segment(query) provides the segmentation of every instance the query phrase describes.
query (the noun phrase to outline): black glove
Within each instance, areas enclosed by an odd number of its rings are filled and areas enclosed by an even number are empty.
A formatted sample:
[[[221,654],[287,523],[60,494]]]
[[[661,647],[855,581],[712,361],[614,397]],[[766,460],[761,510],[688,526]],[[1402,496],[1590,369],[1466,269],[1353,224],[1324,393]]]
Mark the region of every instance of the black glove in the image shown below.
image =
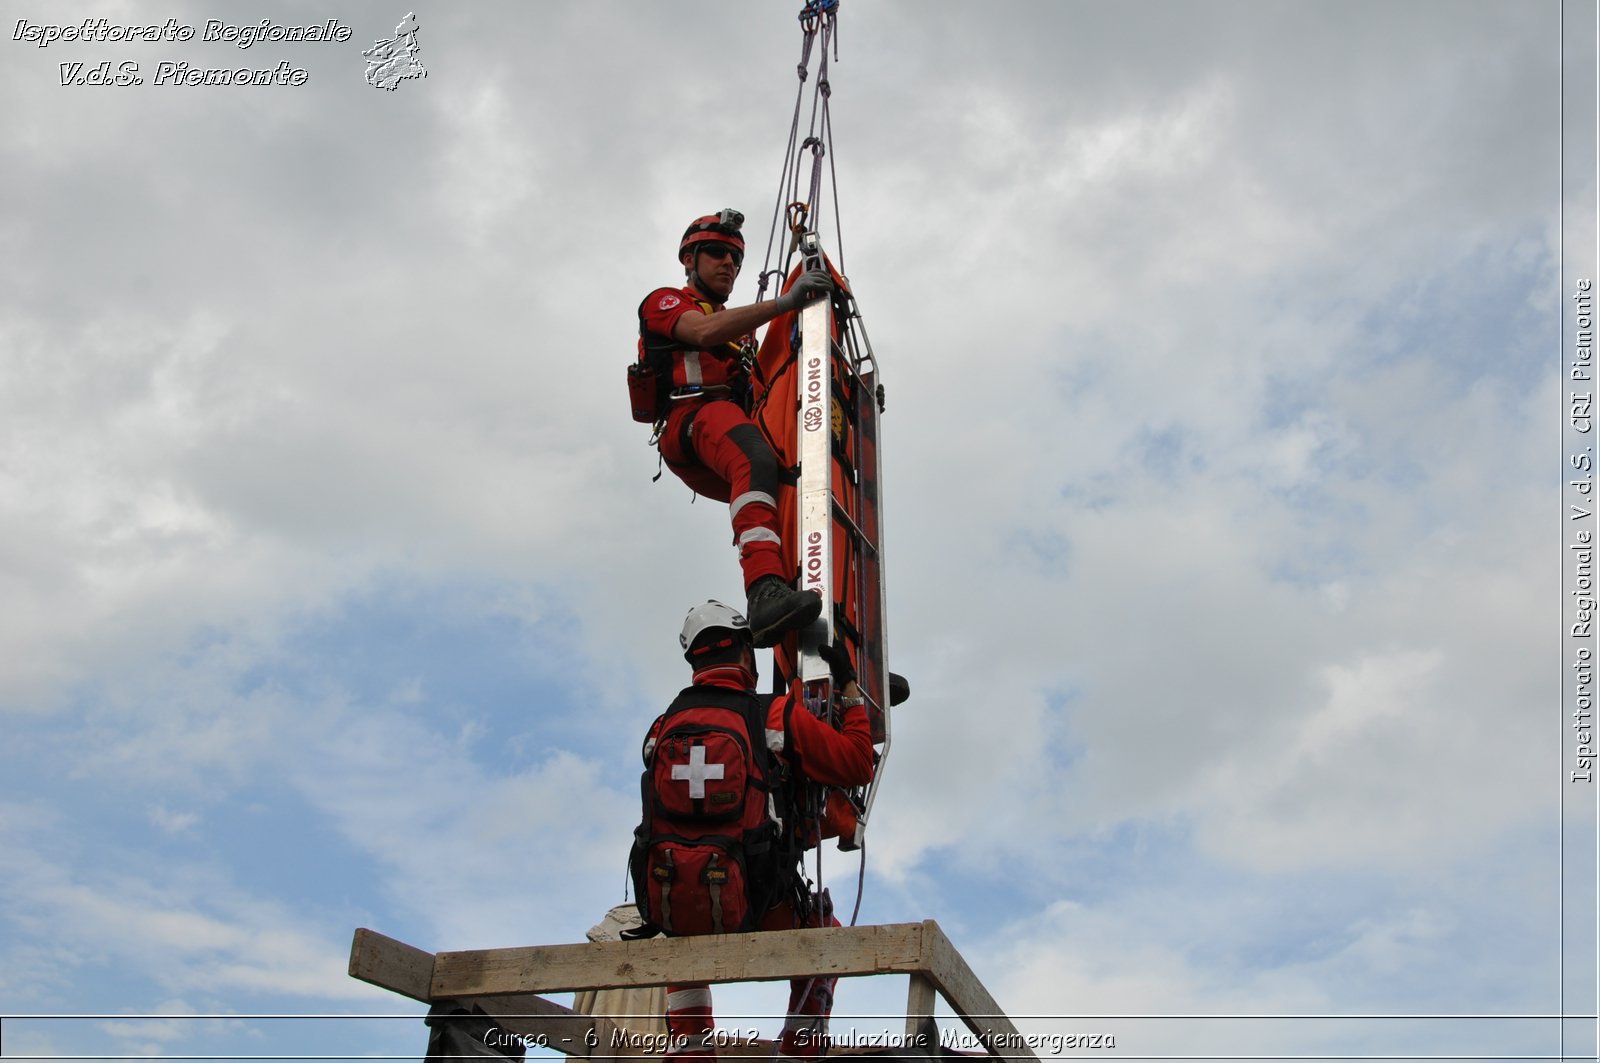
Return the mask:
[[[841,688],[857,678],[848,651],[837,641],[831,645],[820,646],[817,652],[829,665],[835,685]]]

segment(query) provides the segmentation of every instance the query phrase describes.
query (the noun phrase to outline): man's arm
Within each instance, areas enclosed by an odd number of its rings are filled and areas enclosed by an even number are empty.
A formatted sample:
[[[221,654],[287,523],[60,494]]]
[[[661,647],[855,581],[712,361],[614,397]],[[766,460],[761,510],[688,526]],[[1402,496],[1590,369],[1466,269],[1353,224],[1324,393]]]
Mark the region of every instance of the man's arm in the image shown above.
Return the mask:
[[[786,726],[785,741],[801,772],[809,780],[827,785],[845,787],[863,786],[870,782],[874,773],[873,751],[870,723],[864,706],[853,706],[845,710],[842,727],[838,730],[814,716],[798,703],[798,691],[791,688],[787,718],[780,726]],[[852,682],[845,685],[842,692],[848,697],[861,697],[861,690]],[[781,698],[774,706],[774,712],[785,708]]]
[[[716,313],[686,313],[679,317],[673,328],[673,339],[695,349],[708,350],[738,339],[769,322],[781,312],[775,299],[740,307],[725,309]]]
[[[738,339],[767,323],[780,314],[796,309],[822,296],[832,289],[832,278],[824,269],[814,269],[801,274],[786,292],[771,300],[709,314],[683,314],[674,325],[672,338],[691,347],[704,350]]]

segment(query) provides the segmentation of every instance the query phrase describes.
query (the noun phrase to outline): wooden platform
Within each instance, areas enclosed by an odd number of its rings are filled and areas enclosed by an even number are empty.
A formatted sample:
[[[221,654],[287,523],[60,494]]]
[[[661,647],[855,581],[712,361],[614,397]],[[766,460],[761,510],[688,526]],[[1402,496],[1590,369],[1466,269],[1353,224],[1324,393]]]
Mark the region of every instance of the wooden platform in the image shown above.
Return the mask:
[[[852,977],[885,974],[909,974],[905,1054],[916,1055],[919,1035],[928,1055],[938,1055],[937,1043],[927,1043],[937,993],[995,1059],[1037,1061],[1033,1052],[934,921],[915,923],[480,950],[430,953],[364,928],[355,931],[349,966],[351,976],[427,1004],[454,1001],[477,1005],[510,1033],[535,1038],[553,1050],[597,1060],[654,1054],[616,1050],[620,1039],[610,1020],[576,1013],[539,995],[545,993],[664,985],[673,982],[729,983],[819,976]]]

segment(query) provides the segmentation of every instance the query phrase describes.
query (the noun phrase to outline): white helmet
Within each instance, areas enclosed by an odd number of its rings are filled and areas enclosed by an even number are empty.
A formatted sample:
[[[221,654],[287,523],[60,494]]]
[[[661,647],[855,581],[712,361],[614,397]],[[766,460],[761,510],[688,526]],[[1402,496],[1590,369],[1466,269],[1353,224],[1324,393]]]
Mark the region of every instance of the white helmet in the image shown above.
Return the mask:
[[[687,659],[690,648],[703,633],[709,630],[726,630],[731,632],[749,634],[749,624],[744,616],[728,606],[715,600],[708,601],[689,610],[678,638]]]

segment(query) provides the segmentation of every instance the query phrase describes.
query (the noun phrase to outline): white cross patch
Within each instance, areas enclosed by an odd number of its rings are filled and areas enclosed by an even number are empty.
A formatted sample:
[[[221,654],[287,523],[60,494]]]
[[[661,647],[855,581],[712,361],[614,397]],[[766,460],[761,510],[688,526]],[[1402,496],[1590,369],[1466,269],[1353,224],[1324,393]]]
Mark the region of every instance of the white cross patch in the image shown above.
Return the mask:
[[[721,763],[707,764],[705,760],[705,746],[697,745],[690,749],[690,763],[686,765],[673,765],[671,777],[675,780],[687,780],[689,784],[688,796],[692,799],[703,799],[705,795],[705,780],[710,779],[724,779],[725,766]]]

